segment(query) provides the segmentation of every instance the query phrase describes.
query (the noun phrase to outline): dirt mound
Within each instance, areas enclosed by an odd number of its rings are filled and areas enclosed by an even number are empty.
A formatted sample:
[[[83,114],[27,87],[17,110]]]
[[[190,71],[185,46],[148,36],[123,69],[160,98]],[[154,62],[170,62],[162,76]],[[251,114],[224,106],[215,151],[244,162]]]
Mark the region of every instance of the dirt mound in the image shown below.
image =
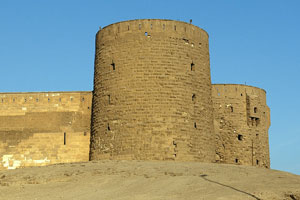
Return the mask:
[[[300,200],[300,176],[295,175],[285,172],[278,171],[246,166],[190,162],[152,161],[101,161],[97,162],[62,164],[43,167],[36,167],[6,171],[0,171],[0,199],[27,200],[40,200],[70,199],[91,200],[95,199],[108,200],[114,199],[121,200],[145,200],[171,200],[182,199],[186,200],[190,199],[205,200],[242,200],[253,199],[270,200],[274,199],[283,200]]]

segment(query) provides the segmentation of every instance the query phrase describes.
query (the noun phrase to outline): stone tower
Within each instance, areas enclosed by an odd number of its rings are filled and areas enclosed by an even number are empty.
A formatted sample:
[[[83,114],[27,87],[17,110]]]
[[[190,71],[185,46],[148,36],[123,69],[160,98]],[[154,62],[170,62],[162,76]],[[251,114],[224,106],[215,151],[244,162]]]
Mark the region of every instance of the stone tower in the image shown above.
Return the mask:
[[[179,21],[150,19],[119,22],[108,26],[99,31],[96,36],[95,70],[92,118],[91,147],[90,160],[107,159],[175,160],[214,162],[216,145],[213,124],[213,112],[211,92],[211,84],[208,39],[208,34],[203,30],[191,24]]]
[[[214,116],[215,132],[217,136],[217,162],[234,164],[249,165],[270,168],[269,148],[268,135],[268,131],[270,124],[270,110],[266,103],[266,94],[265,90],[255,87],[245,85],[231,84],[214,84],[212,87],[212,96],[214,108]]]

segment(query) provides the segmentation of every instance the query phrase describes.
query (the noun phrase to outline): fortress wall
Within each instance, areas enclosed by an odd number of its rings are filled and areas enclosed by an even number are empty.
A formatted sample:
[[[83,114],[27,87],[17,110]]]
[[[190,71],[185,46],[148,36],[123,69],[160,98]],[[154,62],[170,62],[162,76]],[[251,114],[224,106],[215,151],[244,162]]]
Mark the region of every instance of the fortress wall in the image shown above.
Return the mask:
[[[96,36],[94,92],[41,92],[19,93],[0,93],[0,169],[14,169],[20,167],[104,159],[147,160],[168,160],[213,162],[270,167],[268,132],[270,124],[270,110],[266,103],[266,92],[262,89],[250,86],[234,84],[217,84],[211,85],[208,34],[203,30],[191,24],[178,21],[151,19],[126,21],[110,25],[99,30]]]
[[[268,131],[270,124],[270,110],[266,103],[266,92],[259,88],[244,85],[230,84],[214,84],[212,87],[212,95],[214,110],[214,121],[215,131],[217,135],[216,142],[218,145],[216,153],[217,153],[217,162],[226,163],[248,165],[252,165],[269,168],[270,166],[268,135]]]
[[[149,20],[132,20],[109,25],[98,32],[96,38],[96,44],[94,90],[92,121],[91,160],[104,159],[112,159],[191,160],[209,162],[215,162],[215,147],[213,126],[211,92],[210,66],[209,58],[208,35],[205,31],[193,25],[183,22],[167,20]]]
[[[33,92],[31,93],[0,93],[0,169],[11,169],[28,166],[38,166],[50,164],[71,162],[88,161],[89,157],[90,129],[90,123],[92,92]]]

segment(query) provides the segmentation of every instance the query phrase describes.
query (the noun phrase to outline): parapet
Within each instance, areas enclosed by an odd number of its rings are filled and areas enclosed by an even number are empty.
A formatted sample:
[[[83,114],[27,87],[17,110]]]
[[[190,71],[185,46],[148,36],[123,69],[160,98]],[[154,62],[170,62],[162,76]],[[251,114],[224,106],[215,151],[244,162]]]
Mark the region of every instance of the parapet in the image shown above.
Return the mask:
[[[185,22],[172,20],[150,19],[140,19],[136,20],[123,21],[109,25],[99,30],[97,33],[98,40],[102,38],[100,37],[104,37],[108,39],[116,39],[114,38],[125,34],[140,33],[147,34],[150,38],[152,34],[160,36],[160,34],[167,33],[170,37],[175,36],[181,36],[179,37],[185,36],[189,38],[193,38],[197,39],[201,42],[203,38],[208,38],[208,33],[204,30],[194,25]],[[199,45],[198,43],[194,45]]]

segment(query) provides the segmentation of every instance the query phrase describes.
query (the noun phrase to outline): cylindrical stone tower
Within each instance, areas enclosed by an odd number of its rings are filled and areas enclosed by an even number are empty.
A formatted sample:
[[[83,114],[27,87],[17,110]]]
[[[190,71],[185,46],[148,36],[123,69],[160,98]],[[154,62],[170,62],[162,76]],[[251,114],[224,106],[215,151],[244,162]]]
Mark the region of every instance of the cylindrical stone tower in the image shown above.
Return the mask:
[[[215,138],[213,127],[209,54],[208,35],[205,31],[191,24],[179,21],[150,19],[119,22],[108,26],[99,31],[96,36],[95,72],[92,120],[91,151],[90,160],[108,159],[167,160],[177,160],[211,162],[215,162]]]
[[[233,84],[213,84],[212,89],[212,97],[214,108],[214,119],[217,148],[217,162],[226,163],[256,166],[270,168],[268,133],[268,131],[270,124],[270,110],[266,103],[266,94],[265,90],[255,87],[245,85]]]

